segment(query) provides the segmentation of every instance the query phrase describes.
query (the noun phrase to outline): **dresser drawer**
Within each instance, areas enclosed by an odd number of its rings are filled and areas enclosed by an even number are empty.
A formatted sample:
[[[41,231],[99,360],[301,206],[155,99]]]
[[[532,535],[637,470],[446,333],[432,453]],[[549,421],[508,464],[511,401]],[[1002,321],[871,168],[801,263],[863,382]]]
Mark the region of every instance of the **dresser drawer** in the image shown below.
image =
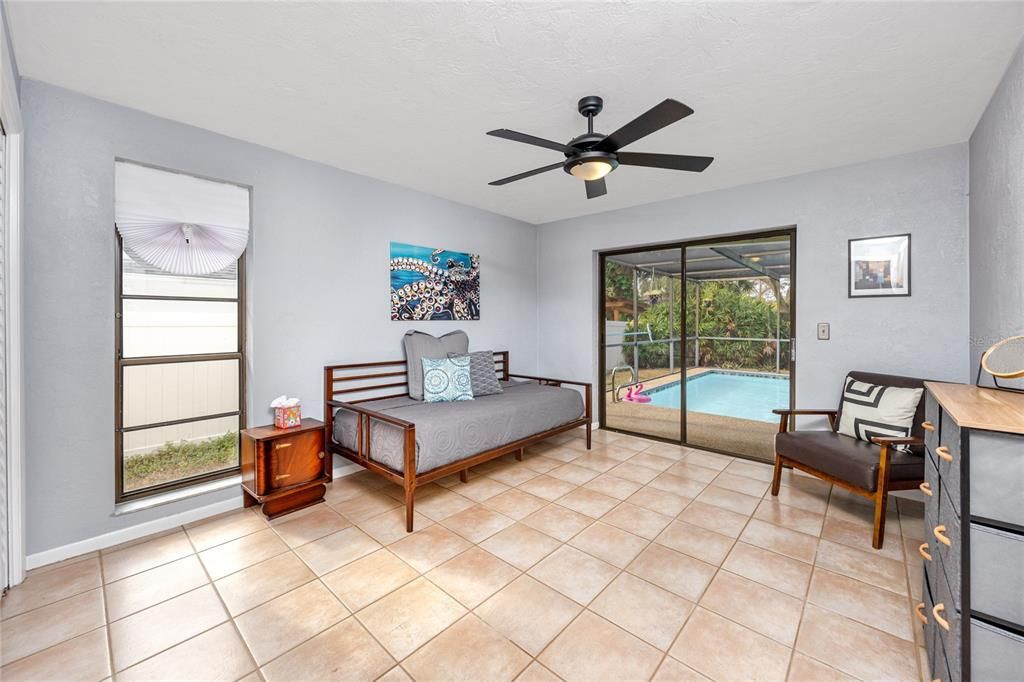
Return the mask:
[[[939,445],[934,449],[933,453],[936,458],[944,491],[944,495],[948,494],[954,512],[960,516],[960,494],[961,486],[960,477],[962,460],[961,453],[961,429],[948,414],[943,413],[939,430]]]
[[[933,558],[942,568],[942,572],[949,587],[946,596],[948,609],[961,610],[961,567],[963,550],[960,521],[953,512],[948,497],[942,494],[940,502],[938,523],[930,528],[926,528],[926,532],[930,537],[930,546],[933,550]]]
[[[1002,629],[972,618],[970,625],[971,639],[971,679],[980,682],[1015,682],[1024,678],[1024,638]]]
[[[971,610],[1024,626],[1024,536],[978,525],[973,523],[970,528],[971,545],[970,570],[971,592]]]
[[[263,481],[265,494],[270,494],[277,490],[316,480],[323,474],[324,465],[323,438],[321,431],[310,431],[292,436],[267,441],[263,443],[265,468]]]
[[[928,451],[933,452],[938,447],[940,434],[942,410],[938,403],[931,393],[926,392],[925,419],[927,426],[921,425],[924,429],[924,438]]]
[[[935,621],[935,629],[936,637],[941,645],[949,672],[953,679],[959,679],[961,656],[961,619],[960,614],[952,604],[952,598],[948,584],[942,576],[938,576],[934,588],[934,605],[929,617]]]
[[[970,460],[970,514],[974,516],[1024,526],[1024,506],[1021,502],[1021,492],[1024,488],[1024,436],[973,430],[969,434]]]
[[[937,465],[929,453],[925,458],[925,486],[921,491],[928,490],[931,494],[925,493],[924,502],[925,506],[924,515],[924,520],[926,532],[926,538],[930,544],[935,540],[930,531],[938,524],[941,493],[941,488]]]

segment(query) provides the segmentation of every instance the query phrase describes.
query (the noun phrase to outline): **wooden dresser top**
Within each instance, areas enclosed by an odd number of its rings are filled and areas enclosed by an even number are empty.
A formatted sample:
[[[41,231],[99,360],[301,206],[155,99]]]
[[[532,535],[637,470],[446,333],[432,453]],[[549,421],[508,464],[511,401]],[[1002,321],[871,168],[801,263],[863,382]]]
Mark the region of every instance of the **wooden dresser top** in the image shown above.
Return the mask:
[[[1024,394],[979,387],[974,385],[926,382],[925,386],[930,391],[946,412],[950,414],[960,427],[1012,433],[1024,434]]]

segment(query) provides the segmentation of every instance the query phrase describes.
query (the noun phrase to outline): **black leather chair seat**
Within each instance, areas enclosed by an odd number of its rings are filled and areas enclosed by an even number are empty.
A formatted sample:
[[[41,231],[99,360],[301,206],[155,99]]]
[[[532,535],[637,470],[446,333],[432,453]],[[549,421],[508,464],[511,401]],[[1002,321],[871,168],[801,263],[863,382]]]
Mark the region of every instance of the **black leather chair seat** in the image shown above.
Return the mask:
[[[831,431],[802,431],[776,434],[775,451],[780,455],[871,492],[876,492],[880,450],[879,446]],[[920,448],[915,448],[910,452],[892,451],[890,462],[890,481],[921,481],[924,477],[924,460]]]

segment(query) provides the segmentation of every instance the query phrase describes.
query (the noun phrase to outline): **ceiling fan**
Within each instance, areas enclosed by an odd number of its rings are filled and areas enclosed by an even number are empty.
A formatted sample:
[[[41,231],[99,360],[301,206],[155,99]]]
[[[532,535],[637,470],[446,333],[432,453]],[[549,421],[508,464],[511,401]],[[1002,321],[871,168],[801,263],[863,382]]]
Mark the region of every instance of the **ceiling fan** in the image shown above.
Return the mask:
[[[506,129],[491,130],[487,134],[492,136],[542,147],[561,152],[566,156],[565,161],[538,168],[490,182],[489,185],[499,186],[562,167],[567,173],[585,181],[587,197],[591,199],[608,193],[604,177],[620,165],[630,165],[696,172],[702,172],[712,163],[713,157],[679,155],[619,151],[624,147],[694,113],[691,108],[673,99],[666,99],[609,135],[594,133],[593,118],[603,110],[603,99],[598,96],[587,96],[578,101],[578,112],[588,119],[588,131],[565,144]]]

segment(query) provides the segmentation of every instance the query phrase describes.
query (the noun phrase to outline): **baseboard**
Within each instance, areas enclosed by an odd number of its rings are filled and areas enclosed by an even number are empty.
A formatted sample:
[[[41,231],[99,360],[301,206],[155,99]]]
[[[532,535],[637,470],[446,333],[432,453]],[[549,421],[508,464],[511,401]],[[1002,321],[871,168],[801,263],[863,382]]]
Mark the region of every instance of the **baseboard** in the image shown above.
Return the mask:
[[[104,534],[25,556],[26,570],[33,569],[87,553],[107,548],[187,524],[196,521],[243,507],[242,497],[238,497],[207,505],[169,516],[141,523]]]

